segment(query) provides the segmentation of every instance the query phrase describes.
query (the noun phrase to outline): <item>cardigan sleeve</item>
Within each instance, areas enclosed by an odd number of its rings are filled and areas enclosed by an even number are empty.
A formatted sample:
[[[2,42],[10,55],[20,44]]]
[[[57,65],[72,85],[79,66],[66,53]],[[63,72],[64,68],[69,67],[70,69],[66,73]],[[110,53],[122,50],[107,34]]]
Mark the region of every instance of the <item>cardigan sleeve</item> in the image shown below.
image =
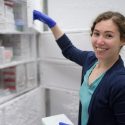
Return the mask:
[[[75,47],[65,33],[62,37],[57,40],[56,40],[58,45],[62,51],[62,53],[64,56],[65,57],[70,60],[80,65],[81,66],[85,65],[84,64],[84,60],[85,61],[89,52],[87,51],[83,51]]]

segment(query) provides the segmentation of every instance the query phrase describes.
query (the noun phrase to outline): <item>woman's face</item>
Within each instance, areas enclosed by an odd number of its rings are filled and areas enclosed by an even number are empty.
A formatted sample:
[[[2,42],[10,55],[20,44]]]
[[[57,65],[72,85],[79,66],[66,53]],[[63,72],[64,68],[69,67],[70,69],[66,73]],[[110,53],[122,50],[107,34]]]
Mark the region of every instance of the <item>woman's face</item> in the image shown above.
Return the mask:
[[[121,40],[120,39],[120,33],[117,26],[113,23],[111,19],[109,20],[102,21],[96,24],[92,35],[92,45],[94,49],[96,56],[98,59],[99,60],[106,60],[117,59],[119,55],[120,48],[123,44]]]

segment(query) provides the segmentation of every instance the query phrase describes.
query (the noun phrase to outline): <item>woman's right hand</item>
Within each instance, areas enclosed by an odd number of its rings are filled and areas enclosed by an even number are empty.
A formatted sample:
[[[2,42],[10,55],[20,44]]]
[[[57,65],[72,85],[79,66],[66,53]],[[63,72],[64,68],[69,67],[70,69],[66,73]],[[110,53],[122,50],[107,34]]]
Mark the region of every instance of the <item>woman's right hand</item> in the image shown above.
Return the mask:
[[[48,24],[48,26],[51,30],[56,40],[60,38],[64,33],[57,25],[55,21],[47,15],[43,13],[36,10],[34,10],[33,13],[33,20],[38,20],[46,24],[47,26]]]
[[[33,20],[38,20],[46,24],[46,26],[47,24],[49,28],[53,28],[56,24],[56,22],[51,18],[47,15],[39,11],[35,10],[33,10]]]

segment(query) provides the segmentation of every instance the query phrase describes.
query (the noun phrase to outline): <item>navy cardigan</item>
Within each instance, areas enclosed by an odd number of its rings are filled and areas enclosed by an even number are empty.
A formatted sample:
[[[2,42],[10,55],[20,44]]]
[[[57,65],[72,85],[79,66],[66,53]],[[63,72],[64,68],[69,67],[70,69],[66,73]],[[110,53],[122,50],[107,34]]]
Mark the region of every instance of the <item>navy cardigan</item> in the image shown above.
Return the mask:
[[[90,102],[88,111],[89,115],[88,124],[86,125],[125,125],[125,71],[124,64],[120,56],[119,57],[119,58],[115,64],[108,70],[93,94]],[[87,70],[94,64],[97,59],[93,51],[83,51],[78,49],[73,45],[68,37],[64,34],[62,37],[57,40],[57,43],[61,49],[62,50],[62,54],[67,58],[82,66],[83,68],[82,78],[83,78]],[[78,125],[81,125],[81,105],[80,103],[79,112],[79,121]],[[83,80],[80,82],[83,83]]]

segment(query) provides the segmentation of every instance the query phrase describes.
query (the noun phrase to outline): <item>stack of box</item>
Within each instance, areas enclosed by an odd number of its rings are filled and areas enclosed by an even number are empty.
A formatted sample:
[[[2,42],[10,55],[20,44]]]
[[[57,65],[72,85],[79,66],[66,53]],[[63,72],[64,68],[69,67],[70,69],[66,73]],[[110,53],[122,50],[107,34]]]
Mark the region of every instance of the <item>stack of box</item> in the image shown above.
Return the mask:
[[[2,65],[11,61],[12,61],[13,55],[13,51],[12,47],[8,47],[0,46],[0,56],[1,54],[0,59],[0,66],[2,63]]]
[[[20,92],[25,90],[26,88],[26,78],[25,69],[24,65],[17,65],[19,66],[15,66],[7,68],[1,70],[1,83],[3,84],[3,88],[6,89],[8,89],[13,92]]]
[[[0,31],[3,31],[5,28],[5,23],[4,20],[5,22],[4,18],[4,14],[5,16],[4,11],[4,1],[2,0],[0,0]]]
[[[5,17],[6,29],[9,30],[14,31],[15,30],[15,26],[14,13],[13,9],[14,5],[14,2],[11,0],[4,0],[4,7]]]
[[[22,36],[20,35],[9,35],[4,37],[4,39],[3,46],[8,47],[12,47],[13,49],[13,59],[16,60],[20,60],[25,59],[26,60],[30,58],[30,45],[29,36],[27,36],[26,34]]]

